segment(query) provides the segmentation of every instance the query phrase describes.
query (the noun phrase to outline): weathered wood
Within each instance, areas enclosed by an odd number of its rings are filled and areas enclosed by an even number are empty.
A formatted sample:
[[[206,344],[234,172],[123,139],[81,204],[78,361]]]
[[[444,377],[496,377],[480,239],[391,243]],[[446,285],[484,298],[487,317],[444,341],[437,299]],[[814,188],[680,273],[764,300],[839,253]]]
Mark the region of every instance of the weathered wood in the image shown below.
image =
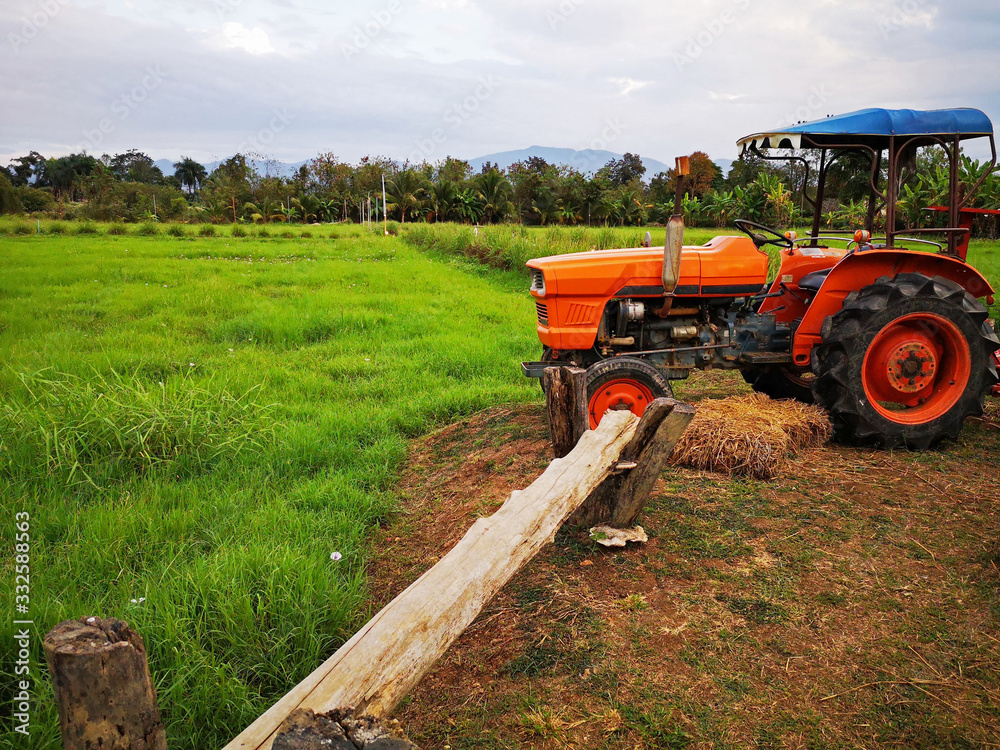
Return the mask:
[[[350,713],[335,711],[324,714],[317,714],[308,709],[300,709],[293,712],[280,727],[272,745],[273,750],[418,750],[417,746],[408,739],[395,721],[375,719],[364,717],[355,720]]]
[[[619,462],[619,466],[635,464],[631,471],[623,469],[610,476],[596,489],[570,518],[568,523],[581,526],[592,526],[603,523],[611,524],[611,520],[619,503],[619,497],[626,480],[639,466],[639,458],[647,444],[655,437],[662,422],[681,404],[673,399],[662,398],[652,401],[644,412],[633,438],[623,452]]]
[[[564,457],[571,452],[583,434],[589,427],[586,387],[586,370],[574,367],[551,367],[544,371],[542,380],[547,399],[547,413],[555,458]]]
[[[478,519],[459,543],[442,559],[375,616],[339,650],[228,745],[225,750],[270,749],[276,732],[287,716],[300,707],[319,712],[350,708],[366,715],[384,717],[405,696],[455,639],[469,626],[486,604],[519,569],[553,538],[564,521],[608,474],[633,436],[639,421],[627,410],[606,415],[597,430],[586,432],[570,456],[555,460],[529,488],[515,492],[492,517]]]
[[[323,714],[317,714],[307,709],[300,709],[293,712],[283,723],[277,733],[272,746],[272,750],[358,750],[348,736],[338,720]]]
[[[646,443],[636,458],[637,467],[626,474],[618,492],[617,498],[610,517],[610,526],[617,528],[625,528],[630,526],[636,521],[649,497],[656,481],[680,438],[692,420],[696,411],[695,407],[681,403],[676,403],[671,411],[661,420],[655,433]]]
[[[65,621],[57,625],[44,637],[44,647],[59,713],[64,750],[166,750],[166,738],[149,672],[145,648],[141,636],[120,620],[91,617]]]

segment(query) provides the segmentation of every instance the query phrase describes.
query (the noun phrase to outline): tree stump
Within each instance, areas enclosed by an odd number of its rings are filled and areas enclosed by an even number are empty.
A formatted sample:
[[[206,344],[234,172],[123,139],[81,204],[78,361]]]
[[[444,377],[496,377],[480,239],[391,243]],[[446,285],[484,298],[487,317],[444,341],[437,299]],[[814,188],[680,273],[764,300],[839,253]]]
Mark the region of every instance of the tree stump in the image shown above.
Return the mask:
[[[621,455],[618,466],[626,467],[604,480],[567,522],[574,525],[591,526],[604,523],[616,528],[624,528],[633,524],[644,506],[656,480],[679,439],[695,414],[695,408],[671,399],[662,398],[654,400],[646,409],[634,436]]]
[[[580,438],[589,428],[589,417],[587,408],[586,371],[575,367],[550,367],[543,372],[542,385],[547,397],[547,411],[555,458],[561,458],[567,456],[577,444]]]
[[[166,750],[166,737],[149,671],[143,639],[123,621],[91,617],[65,621],[54,627],[44,638],[44,647],[58,707],[64,750]]]

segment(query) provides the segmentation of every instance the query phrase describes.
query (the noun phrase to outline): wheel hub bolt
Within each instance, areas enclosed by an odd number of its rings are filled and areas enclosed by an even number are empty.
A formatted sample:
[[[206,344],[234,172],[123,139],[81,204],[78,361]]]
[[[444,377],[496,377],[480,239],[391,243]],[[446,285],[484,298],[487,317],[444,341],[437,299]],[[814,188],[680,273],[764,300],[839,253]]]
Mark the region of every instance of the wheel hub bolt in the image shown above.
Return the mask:
[[[887,368],[888,381],[895,390],[902,393],[915,393],[924,389],[933,382],[934,375],[936,371],[936,359],[935,352],[929,347],[922,343],[913,342],[899,346],[888,359]]]

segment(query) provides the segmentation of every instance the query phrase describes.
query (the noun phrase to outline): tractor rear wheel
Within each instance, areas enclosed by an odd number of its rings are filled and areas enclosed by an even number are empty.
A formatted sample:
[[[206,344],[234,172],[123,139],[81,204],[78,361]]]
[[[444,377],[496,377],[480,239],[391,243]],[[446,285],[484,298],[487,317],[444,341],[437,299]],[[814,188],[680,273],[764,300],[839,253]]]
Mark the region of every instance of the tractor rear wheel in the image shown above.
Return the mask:
[[[903,446],[921,451],[945,438],[956,439],[966,417],[982,414],[985,396],[997,380],[997,372],[990,364],[991,353],[998,347],[997,338],[987,324],[987,309],[955,282],[942,278],[906,272],[893,278],[882,277],[873,284],[846,296],[842,309],[824,322],[821,344],[813,350],[813,392],[816,402],[830,411],[838,439],[853,442],[874,442],[886,447]]]
[[[596,427],[607,410],[629,410],[637,416],[641,416],[650,402],[659,397],[672,397],[673,393],[668,380],[653,366],[642,360],[626,357],[601,360],[587,370],[587,390],[589,419],[591,430]]]
[[[745,381],[750,384],[754,391],[768,396],[773,399],[791,399],[810,404],[814,402],[811,386],[815,378],[811,371],[798,371],[780,366],[769,366],[767,367],[754,367],[743,369],[742,374]]]

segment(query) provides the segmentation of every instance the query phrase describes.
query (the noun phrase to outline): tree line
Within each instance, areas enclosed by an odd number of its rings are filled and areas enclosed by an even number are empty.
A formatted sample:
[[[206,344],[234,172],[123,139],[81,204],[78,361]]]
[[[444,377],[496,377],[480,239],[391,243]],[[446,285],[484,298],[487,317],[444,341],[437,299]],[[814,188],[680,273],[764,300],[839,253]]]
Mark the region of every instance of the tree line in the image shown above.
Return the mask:
[[[190,221],[220,223],[333,222],[380,220],[384,216],[398,222],[440,222],[636,226],[665,222],[674,211],[676,176],[671,168],[648,179],[640,156],[628,153],[590,174],[534,156],[503,169],[488,162],[476,173],[467,162],[450,156],[434,164],[401,164],[385,157],[365,157],[353,165],[330,153],[319,154],[290,176],[278,175],[275,163],[239,153],[211,170],[188,156],[173,164],[174,174],[165,175],[147,154],[134,149],[98,158],[83,153],[49,159],[35,152],[13,160],[0,174],[0,213],[27,213],[111,221]],[[685,180],[681,209],[689,225],[725,227],[740,217],[783,228],[811,220],[812,206],[800,196],[805,171],[799,163],[772,162],[746,155],[735,162],[727,175],[702,151],[690,156],[691,173]],[[825,226],[851,228],[864,225],[870,167],[849,155],[830,170],[822,213]],[[935,219],[924,209],[947,202],[948,172],[942,157],[932,150],[921,154],[903,182],[900,215],[907,226],[927,226]],[[976,207],[1000,208],[1000,180],[991,174],[973,202]],[[978,162],[963,156],[962,183],[972,185],[983,167]],[[996,222],[987,222],[995,235]]]

